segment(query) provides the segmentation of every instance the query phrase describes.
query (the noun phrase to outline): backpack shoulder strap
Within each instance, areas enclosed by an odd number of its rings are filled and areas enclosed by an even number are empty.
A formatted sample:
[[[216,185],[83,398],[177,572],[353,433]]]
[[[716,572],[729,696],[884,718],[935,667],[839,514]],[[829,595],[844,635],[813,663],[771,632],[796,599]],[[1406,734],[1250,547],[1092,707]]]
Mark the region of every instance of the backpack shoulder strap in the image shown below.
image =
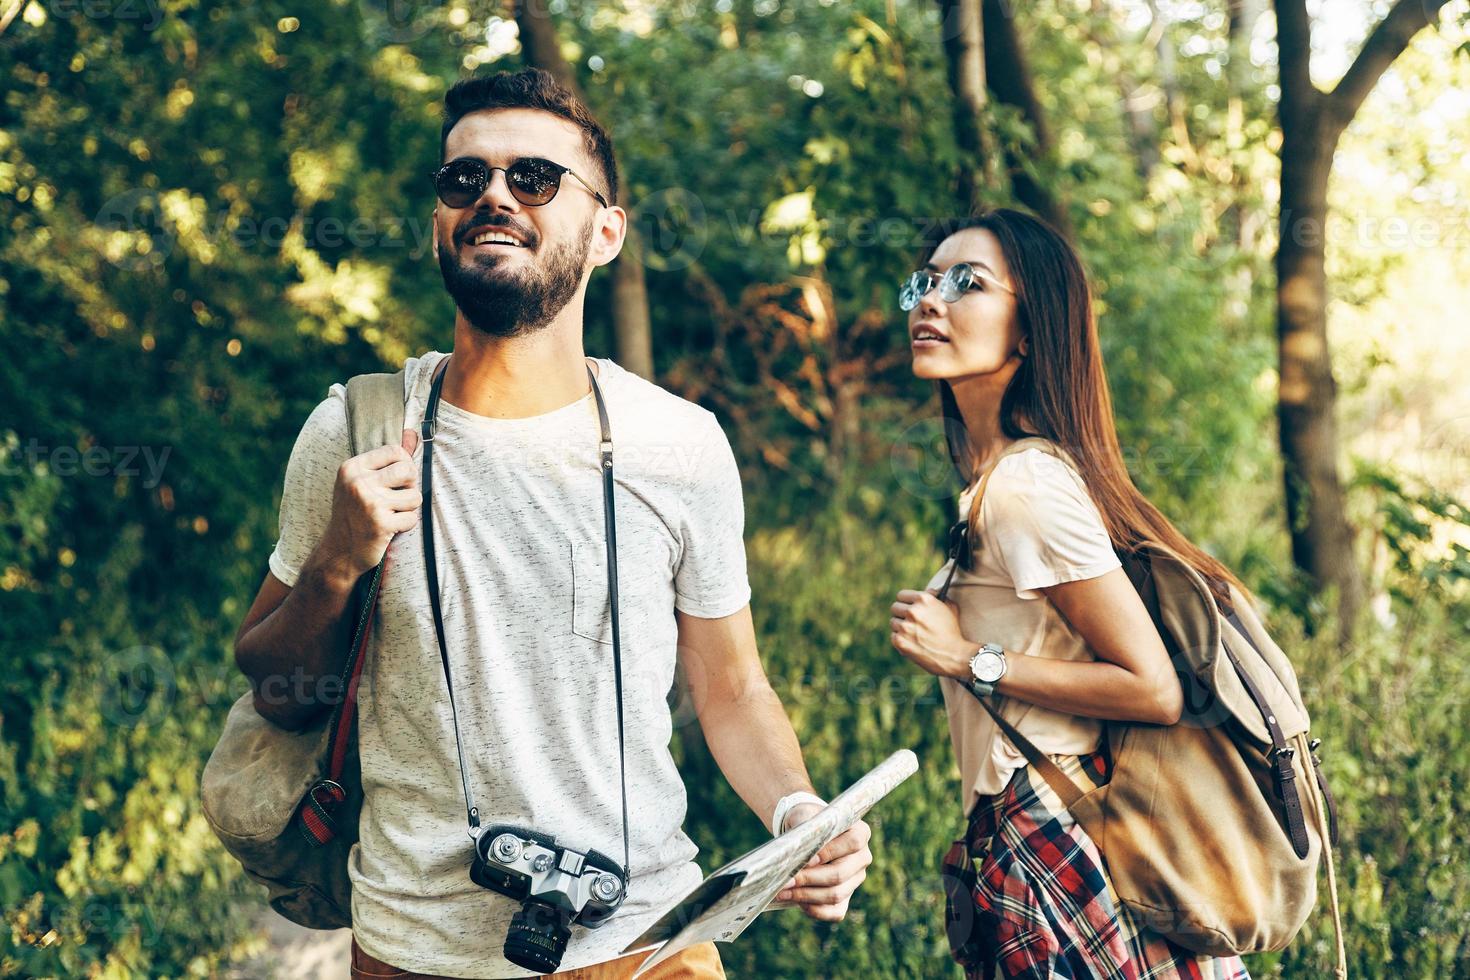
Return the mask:
[[[343,782],[354,732],[357,691],[387,560],[386,554],[376,568],[360,577],[348,606],[352,613],[351,640],[340,677],[343,695],[333,708],[329,720],[328,751],[322,778],[311,786],[296,813],[297,827],[314,847],[333,840],[339,832],[337,811],[349,796]],[[346,385],[346,404],[350,449],[352,456],[386,445],[400,445],[406,408],[405,371],[367,374],[351,378]]]
[[[401,370],[395,373],[375,373],[359,375],[350,379],[346,386],[346,405],[351,455],[355,456],[382,446],[401,444],[404,427],[406,398],[405,385],[405,372]]]
[[[1000,452],[981,478],[968,510],[968,532],[970,539],[971,554],[977,551],[980,545],[978,529],[982,503],[986,486],[999,463],[1006,457],[1030,449],[1038,449],[1063,460],[1076,469],[1075,462],[1067,451],[1048,439],[1034,436],[1019,439]]]

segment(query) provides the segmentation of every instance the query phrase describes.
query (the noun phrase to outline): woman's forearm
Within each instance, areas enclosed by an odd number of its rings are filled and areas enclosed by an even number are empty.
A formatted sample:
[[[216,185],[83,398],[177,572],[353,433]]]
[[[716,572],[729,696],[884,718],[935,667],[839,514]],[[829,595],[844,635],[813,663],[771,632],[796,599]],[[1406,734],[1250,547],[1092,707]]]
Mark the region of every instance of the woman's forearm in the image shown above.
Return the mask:
[[[1058,711],[1099,719],[1170,724],[1178,720],[1182,699],[1179,682],[1170,668],[1167,676],[1143,677],[1113,663],[1101,660],[1081,662],[1030,656],[1006,651],[1007,671],[996,686],[997,693]],[[971,678],[967,668],[954,676],[967,683]],[[966,646],[972,652],[980,647],[979,643]]]

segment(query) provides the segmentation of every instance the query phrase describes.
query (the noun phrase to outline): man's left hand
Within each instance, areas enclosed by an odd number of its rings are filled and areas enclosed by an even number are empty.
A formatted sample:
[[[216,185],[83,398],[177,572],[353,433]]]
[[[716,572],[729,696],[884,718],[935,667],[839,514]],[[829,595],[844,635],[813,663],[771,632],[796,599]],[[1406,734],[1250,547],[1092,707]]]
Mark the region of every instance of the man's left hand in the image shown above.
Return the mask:
[[[853,894],[866,877],[866,869],[873,859],[869,846],[872,830],[865,821],[860,820],[818,852],[777,897],[781,901],[796,901],[808,916],[819,921],[836,922],[845,918]],[[812,818],[824,808],[807,803],[794,807],[786,819],[786,829],[791,829]]]

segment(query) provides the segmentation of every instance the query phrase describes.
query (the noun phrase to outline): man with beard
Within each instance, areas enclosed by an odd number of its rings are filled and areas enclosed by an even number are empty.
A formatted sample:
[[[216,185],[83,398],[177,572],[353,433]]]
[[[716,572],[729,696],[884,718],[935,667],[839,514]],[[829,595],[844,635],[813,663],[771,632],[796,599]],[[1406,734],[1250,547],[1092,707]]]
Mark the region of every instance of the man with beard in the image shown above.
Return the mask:
[[[574,925],[561,967],[581,977],[629,977],[646,954],[618,954],[702,877],[685,833],[686,792],[669,750],[674,721],[667,698],[680,665],[707,744],[733,788],[768,827],[788,830],[819,811],[794,732],[760,665],[749,606],[740,479],[728,441],[713,414],[583,349],[583,306],[590,273],[618,256],[626,226],[610,138],[582,104],[543,71],[462,80],[446,94],[433,226],[436,254],[456,312],[452,357],[432,351],[406,364],[405,397],[410,424],[436,404],[430,445],[405,430],[403,442],[349,458],[344,389],[338,384],[307,420],[289,461],[271,570],[237,635],[236,659],[257,690],[257,710],[282,728],[303,728],[323,707],[304,696],[279,704],[259,695],[268,678],[333,676],[343,660],[349,591],[387,552],[390,559],[359,692],[357,721],[364,803],[349,866],[353,889],[353,976],[508,977],[535,975],[505,959],[504,940],[521,903],[471,880],[466,796],[474,799],[480,825],[530,828],[567,847],[625,858],[629,877],[623,904],[596,930]],[[783,893],[817,920],[840,921],[871,860],[868,826],[861,822],[826,848]],[[713,943],[687,949],[651,973],[656,978],[724,976]],[[610,589],[603,470],[607,452],[613,453],[617,604]],[[429,457],[434,581],[425,560],[421,465]],[[602,441],[604,409],[612,446]]]

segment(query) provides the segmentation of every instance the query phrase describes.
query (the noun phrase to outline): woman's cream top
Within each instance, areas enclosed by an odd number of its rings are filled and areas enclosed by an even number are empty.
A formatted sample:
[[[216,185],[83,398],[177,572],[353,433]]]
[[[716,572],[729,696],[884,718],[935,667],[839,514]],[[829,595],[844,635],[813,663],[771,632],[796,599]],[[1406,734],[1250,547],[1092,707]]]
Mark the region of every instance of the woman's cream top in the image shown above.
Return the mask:
[[[1093,578],[1120,566],[1098,510],[1072,464],[1035,447],[1008,454],[995,463],[978,516],[979,547],[972,572],[957,569],[947,597],[958,605],[961,633],[975,644],[998,643],[1010,659],[1027,656],[1076,661],[1095,661],[1094,652],[1039,589],[1066,582]],[[964,812],[969,813],[977,797],[1000,792],[1025,760],[967,688],[954,679],[940,679],[962,780]],[[993,694],[993,705],[1045,754],[1081,754],[1097,749],[1102,722]],[[961,494],[958,513],[967,515],[978,481]],[[939,588],[949,570],[948,561],[932,578],[927,588]]]

